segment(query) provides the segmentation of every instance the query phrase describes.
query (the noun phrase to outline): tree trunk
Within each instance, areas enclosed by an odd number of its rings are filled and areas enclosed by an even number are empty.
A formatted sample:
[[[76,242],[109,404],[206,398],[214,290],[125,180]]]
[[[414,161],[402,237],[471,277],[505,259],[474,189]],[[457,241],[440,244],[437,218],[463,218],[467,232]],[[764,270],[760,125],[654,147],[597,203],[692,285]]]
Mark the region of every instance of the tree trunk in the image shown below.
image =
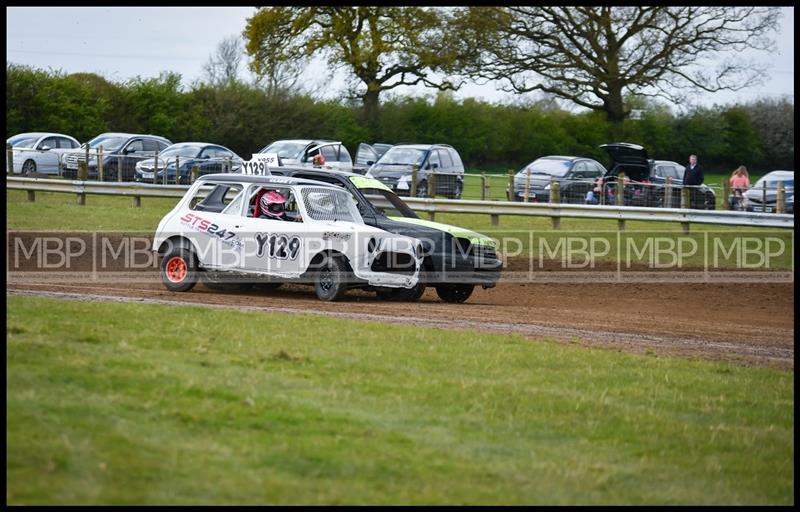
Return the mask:
[[[374,138],[378,136],[379,120],[379,97],[380,89],[374,84],[368,84],[368,88],[367,91],[362,98],[363,104],[365,122],[370,132],[370,136]]]

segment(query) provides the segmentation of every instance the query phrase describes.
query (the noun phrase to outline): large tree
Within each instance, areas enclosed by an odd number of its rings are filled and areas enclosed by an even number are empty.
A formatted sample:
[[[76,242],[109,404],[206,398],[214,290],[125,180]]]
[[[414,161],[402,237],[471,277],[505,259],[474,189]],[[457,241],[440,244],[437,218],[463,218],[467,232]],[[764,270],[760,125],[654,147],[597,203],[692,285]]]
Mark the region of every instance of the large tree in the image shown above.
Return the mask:
[[[375,122],[380,93],[401,86],[421,84],[443,90],[459,87],[448,80],[434,81],[429,74],[438,69],[445,57],[441,50],[442,33],[445,17],[441,10],[418,7],[387,7],[379,6],[335,7],[318,6],[314,7],[261,7],[248,21],[244,33],[247,53],[253,58],[249,66],[258,76],[267,73],[278,63],[304,61],[318,54],[326,57],[330,69],[346,67],[358,83],[357,96],[361,98],[368,121]]]
[[[741,89],[760,83],[766,71],[763,67],[743,59],[738,53],[746,49],[769,50],[775,46],[770,36],[776,29],[780,9],[768,7],[667,7],[663,6],[623,7],[598,6],[533,7],[472,7],[459,10],[454,24],[450,44],[459,57],[450,71],[463,73],[474,78],[506,81],[507,89],[520,93],[542,91],[590,109],[604,111],[612,122],[619,123],[630,113],[622,98],[630,94],[658,96],[680,103],[687,93],[700,90],[710,92]]]

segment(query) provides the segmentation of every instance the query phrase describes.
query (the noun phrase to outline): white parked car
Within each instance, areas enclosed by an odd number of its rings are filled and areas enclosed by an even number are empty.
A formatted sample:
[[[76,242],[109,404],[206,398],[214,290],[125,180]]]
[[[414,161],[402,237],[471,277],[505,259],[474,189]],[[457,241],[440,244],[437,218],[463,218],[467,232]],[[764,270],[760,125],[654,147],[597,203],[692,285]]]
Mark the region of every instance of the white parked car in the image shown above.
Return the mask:
[[[7,139],[7,144],[11,144],[13,149],[13,173],[18,174],[31,174],[35,173],[54,174],[59,174],[59,164],[61,156],[64,152],[79,148],[80,144],[76,139],[68,135],[46,132],[32,132],[15,135]]]
[[[210,174],[199,178],[174,208],[159,223],[152,246],[161,258],[161,280],[170,291],[189,291],[199,280],[212,289],[240,289],[256,283],[276,284],[288,282],[313,284],[318,298],[328,301],[338,299],[350,288],[412,288],[417,284],[421,262],[424,256],[421,242],[415,238],[390,233],[364,224],[352,194],[336,186],[309,180],[284,177],[235,174]]]

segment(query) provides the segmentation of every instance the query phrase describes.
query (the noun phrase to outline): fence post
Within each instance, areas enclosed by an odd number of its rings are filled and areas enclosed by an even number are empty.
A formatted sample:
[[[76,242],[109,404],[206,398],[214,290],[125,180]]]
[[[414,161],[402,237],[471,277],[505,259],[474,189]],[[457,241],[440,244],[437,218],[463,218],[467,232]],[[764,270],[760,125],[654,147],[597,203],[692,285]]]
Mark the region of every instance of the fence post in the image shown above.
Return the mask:
[[[141,197],[139,196],[133,196],[133,206],[139,208],[137,207],[141,207]]]
[[[488,184],[487,186],[487,178],[485,174],[486,173],[481,173],[481,200],[486,200]]]
[[[28,190],[27,193],[27,198],[28,202],[35,202],[35,191],[31,190]]]
[[[197,165],[193,165],[191,169],[191,183],[193,183],[197,180],[199,173],[199,166]]]
[[[730,207],[729,194],[730,196],[730,183],[728,179],[723,178],[721,183],[722,187],[723,201],[722,205],[725,210],[729,209]]]
[[[668,208],[672,207],[672,177],[667,177],[666,180],[664,192],[664,202],[663,207]]]
[[[623,206],[624,204],[625,172],[619,172],[616,184],[616,189],[615,204],[618,206]],[[618,219],[618,231],[625,231],[625,219]]]
[[[226,173],[230,173],[231,171],[231,157],[226,157],[225,172]]]
[[[689,186],[684,186],[681,191],[681,208],[686,209],[690,208],[690,190]],[[683,222],[681,223],[684,235],[689,233],[689,222]]]
[[[551,178],[550,189],[550,204],[560,204],[560,186],[558,182]],[[560,229],[560,216],[553,216],[552,221],[553,229],[557,230]],[[526,193],[527,196],[527,190]]]
[[[766,214],[766,193],[767,189],[766,187],[767,181],[765,180],[762,184],[762,212]]]
[[[180,173],[179,160],[179,156],[176,156],[175,163],[176,175],[175,180],[175,184],[180,184]],[[165,174],[166,172],[166,164],[165,166]]]
[[[7,174],[11,175],[12,173],[13,175],[13,148],[11,144],[7,144]]]
[[[87,161],[79,162],[78,161],[77,179],[85,182],[88,176],[88,158]],[[85,193],[77,193],[77,205],[85,205]],[[81,190],[83,190],[84,184],[81,184]]]
[[[89,155],[90,149],[88,143],[86,144],[85,153],[86,172],[86,176],[83,179],[84,181],[88,179],[88,171]],[[79,175],[78,179],[82,179],[80,177],[80,165],[79,167]]]
[[[427,185],[428,185],[428,197],[435,198],[436,192],[436,175],[434,171],[429,174]]]
[[[786,212],[785,201],[785,188],[783,182],[779,181],[777,186],[776,209],[776,213],[782,214]]]
[[[417,185],[418,169],[418,165],[414,164],[412,167],[411,177],[410,192],[409,190],[410,197],[416,197],[417,193]]]
[[[514,170],[509,168],[508,173],[508,188],[507,197],[508,201],[514,201],[514,196],[515,192],[514,187]]]
[[[100,182],[104,182],[103,159],[103,149],[102,145],[98,147],[97,154],[97,160],[98,178]]]
[[[526,204],[529,200],[530,182],[530,169],[527,169],[525,181],[524,192],[524,201]],[[552,179],[551,181],[551,189],[552,187]]]
[[[122,174],[119,155],[118,157],[117,155],[117,163],[116,167],[117,175],[117,181],[121,183],[122,181]],[[155,174],[154,176],[154,184],[155,182]]]

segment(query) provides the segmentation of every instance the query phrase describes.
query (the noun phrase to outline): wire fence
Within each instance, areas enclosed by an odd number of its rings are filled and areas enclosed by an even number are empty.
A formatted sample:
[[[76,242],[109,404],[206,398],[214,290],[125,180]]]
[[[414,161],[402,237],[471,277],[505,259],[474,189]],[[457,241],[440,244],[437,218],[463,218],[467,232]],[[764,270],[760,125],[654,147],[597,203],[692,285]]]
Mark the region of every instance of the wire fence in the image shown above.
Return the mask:
[[[190,184],[199,176],[205,174],[235,172],[241,163],[231,157],[203,159],[177,156],[161,157],[158,151],[121,154],[116,152],[106,152],[102,146],[95,148],[65,149],[50,149],[46,150],[14,147],[7,146],[6,164],[7,174],[37,177],[59,177],[71,180],[96,181],[137,182],[163,184]]]
[[[769,188],[764,187],[760,194],[744,195],[732,192],[725,178],[718,184],[688,185],[666,178],[663,182],[631,180],[624,176],[570,179],[558,177],[545,178],[511,172],[507,174],[487,173],[466,173],[462,174],[414,170],[406,180],[391,177],[385,184],[401,195],[413,197],[437,197],[474,200],[599,205],[634,206],[656,208],[682,208],[704,210],[724,209],[773,213],[793,213],[793,187],[788,195],[780,182]],[[203,174],[238,172],[241,163],[230,158],[214,158],[203,160],[170,156],[166,159],[155,152],[123,154],[104,152],[103,147],[93,148],[39,150],[7,147],[7,174],[37,177],[60,177],[68,180],[134,182],[165,184],[189,184]]]

